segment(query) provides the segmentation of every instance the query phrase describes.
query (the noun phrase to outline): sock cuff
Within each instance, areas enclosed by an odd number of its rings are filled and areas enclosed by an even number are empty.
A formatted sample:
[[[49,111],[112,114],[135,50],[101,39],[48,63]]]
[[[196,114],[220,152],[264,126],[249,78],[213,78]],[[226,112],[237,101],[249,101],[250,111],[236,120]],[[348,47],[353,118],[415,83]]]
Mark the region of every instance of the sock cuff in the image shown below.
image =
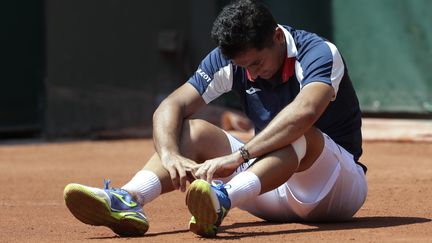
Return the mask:
[[[231,186],[226,189],[231,200],[232,207],[236,207],[256,197],[260,194],[261,190],[261,183],[259,177],[253,173],[248,171],[240,173],[226,184]]]
[[[254,194],[259,195],[259,194],[261,190],[261,183],[259,177],[255,174],[249,171],[245,171],[239,174],[240,175],[239,179],[243,181],[245,185],[243,186],[250,188],[253,193]]]
[[[147,170],[142,170],[137,172],[133,178],[126,184],[121,188],[127,191],[136,195],[139,202],[143,205],[148,203],[153,200],[161,194],[162,190],[162,186],[160,180],[154,172]]]

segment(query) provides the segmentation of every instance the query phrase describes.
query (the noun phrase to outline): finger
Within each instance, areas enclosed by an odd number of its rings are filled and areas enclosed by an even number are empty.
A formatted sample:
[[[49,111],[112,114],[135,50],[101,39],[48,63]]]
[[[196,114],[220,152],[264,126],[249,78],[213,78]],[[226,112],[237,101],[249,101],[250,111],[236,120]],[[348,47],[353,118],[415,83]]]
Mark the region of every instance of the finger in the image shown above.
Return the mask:
[[[190,172],[196,177],[196,175],[198,171],[201,166],[201,164],[197,164],[199,165],[195,165],[190,168]]]
[[[170,179],[171,178],[174,189],[177,190],[179,188],[179,184],[177,175],[177,171],[174,168],[170,167],[169,167],[168,171],[170,175]]]
[[[201,170],[200,170],[202,166],[202,164],[200,164],[198,165],[193,167],[191,172],[193,173],[196,178],[200,178],[199,175]]]
[[[184,163],[184,167],[188,169],[186,170],[190,170],[196,167],[198,167],[202,164],[198,164],[192,161],[186,161],[188,162]]]
[[[186,178],[187,180],[185,169],[180,166],[178,166],[177,169],[178,174],[179,174],[180,190],[183,192],[185,192],[186,188]]]
[[[204,166],[200,167],[197,171],[195,175],[197,178],[205,180],[206,170]]]
[[[201,168],[198,168],[194,173],[193,171],[194,176],[199,179],[201,179]]]
[[[208,183],[209,182],[213,179],[213,175],[216,170],[216,166],[210,166],[208,169],[206,175]]]
[[[192,173],[198,169],[200,167],[196,165],[186,165],[185,167],[184,165],[184,170],[187,172],[192,172]]]
[[[210,181],[209,174],[209,170],[211,169],[212,165],[210,164],[208,164],[205,169],[202,173],[203,173],[203,180]]]

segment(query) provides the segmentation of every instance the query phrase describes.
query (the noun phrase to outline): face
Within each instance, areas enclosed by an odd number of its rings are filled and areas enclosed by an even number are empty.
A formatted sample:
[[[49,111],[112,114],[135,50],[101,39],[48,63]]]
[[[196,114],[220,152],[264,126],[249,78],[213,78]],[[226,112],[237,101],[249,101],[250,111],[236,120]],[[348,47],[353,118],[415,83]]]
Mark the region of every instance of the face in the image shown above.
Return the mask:
[[[272,78],[278,71],[282,65],[286,55],[285,41],[284,37],[283,32],[278,26],[273,37],[273,46],[264,48],[262,50],[258,50],[254,48],[252,48],[239,55],[232,60],[234,64],[246,68],[249,72],[253,79],[260,77],[267,80]]]

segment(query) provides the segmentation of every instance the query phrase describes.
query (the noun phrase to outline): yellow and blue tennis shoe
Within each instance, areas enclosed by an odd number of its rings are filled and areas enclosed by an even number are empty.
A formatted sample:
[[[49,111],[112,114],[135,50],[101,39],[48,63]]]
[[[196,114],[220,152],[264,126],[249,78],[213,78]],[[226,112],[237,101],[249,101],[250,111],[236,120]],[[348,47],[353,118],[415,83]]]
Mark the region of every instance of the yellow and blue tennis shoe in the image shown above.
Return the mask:
[[[140,204],[133,200],[132,196],[125,190],[113,188],[109,188],[110,179],[105,182],[105,189],[95,188],[73,183],[66,186],[64,190],[64,198],[67,206],[70,211],[77,219],[86,224],[97,226],[105,226],[111,229],[112,231],[121,236],[141,236],[145,234],[149,228],[149,224]]]
[[[231,202],[228,196],[225,186],[221,180],[213,180],[211,184],[204,180],[198,179],[191,183],[186,196],[186,203],[191,214],[193,215],[189,223],[189,230],[196,234],[205,237],[212,237],[216,236],[218,229],[231,207]]]

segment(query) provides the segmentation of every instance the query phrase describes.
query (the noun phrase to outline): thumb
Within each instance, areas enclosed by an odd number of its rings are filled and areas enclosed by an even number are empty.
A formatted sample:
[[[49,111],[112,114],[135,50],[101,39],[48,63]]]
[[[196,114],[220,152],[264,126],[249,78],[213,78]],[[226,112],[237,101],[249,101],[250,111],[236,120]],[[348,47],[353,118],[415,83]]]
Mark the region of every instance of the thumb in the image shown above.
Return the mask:
[[[191,167],[191,172],[195,177],[197,172],[200,168],[201,168],[202,164],[198,164]]]
[[[202,165],[203,164],[198,164],[191,166],[191,168],[192,172],[196,172]]]

